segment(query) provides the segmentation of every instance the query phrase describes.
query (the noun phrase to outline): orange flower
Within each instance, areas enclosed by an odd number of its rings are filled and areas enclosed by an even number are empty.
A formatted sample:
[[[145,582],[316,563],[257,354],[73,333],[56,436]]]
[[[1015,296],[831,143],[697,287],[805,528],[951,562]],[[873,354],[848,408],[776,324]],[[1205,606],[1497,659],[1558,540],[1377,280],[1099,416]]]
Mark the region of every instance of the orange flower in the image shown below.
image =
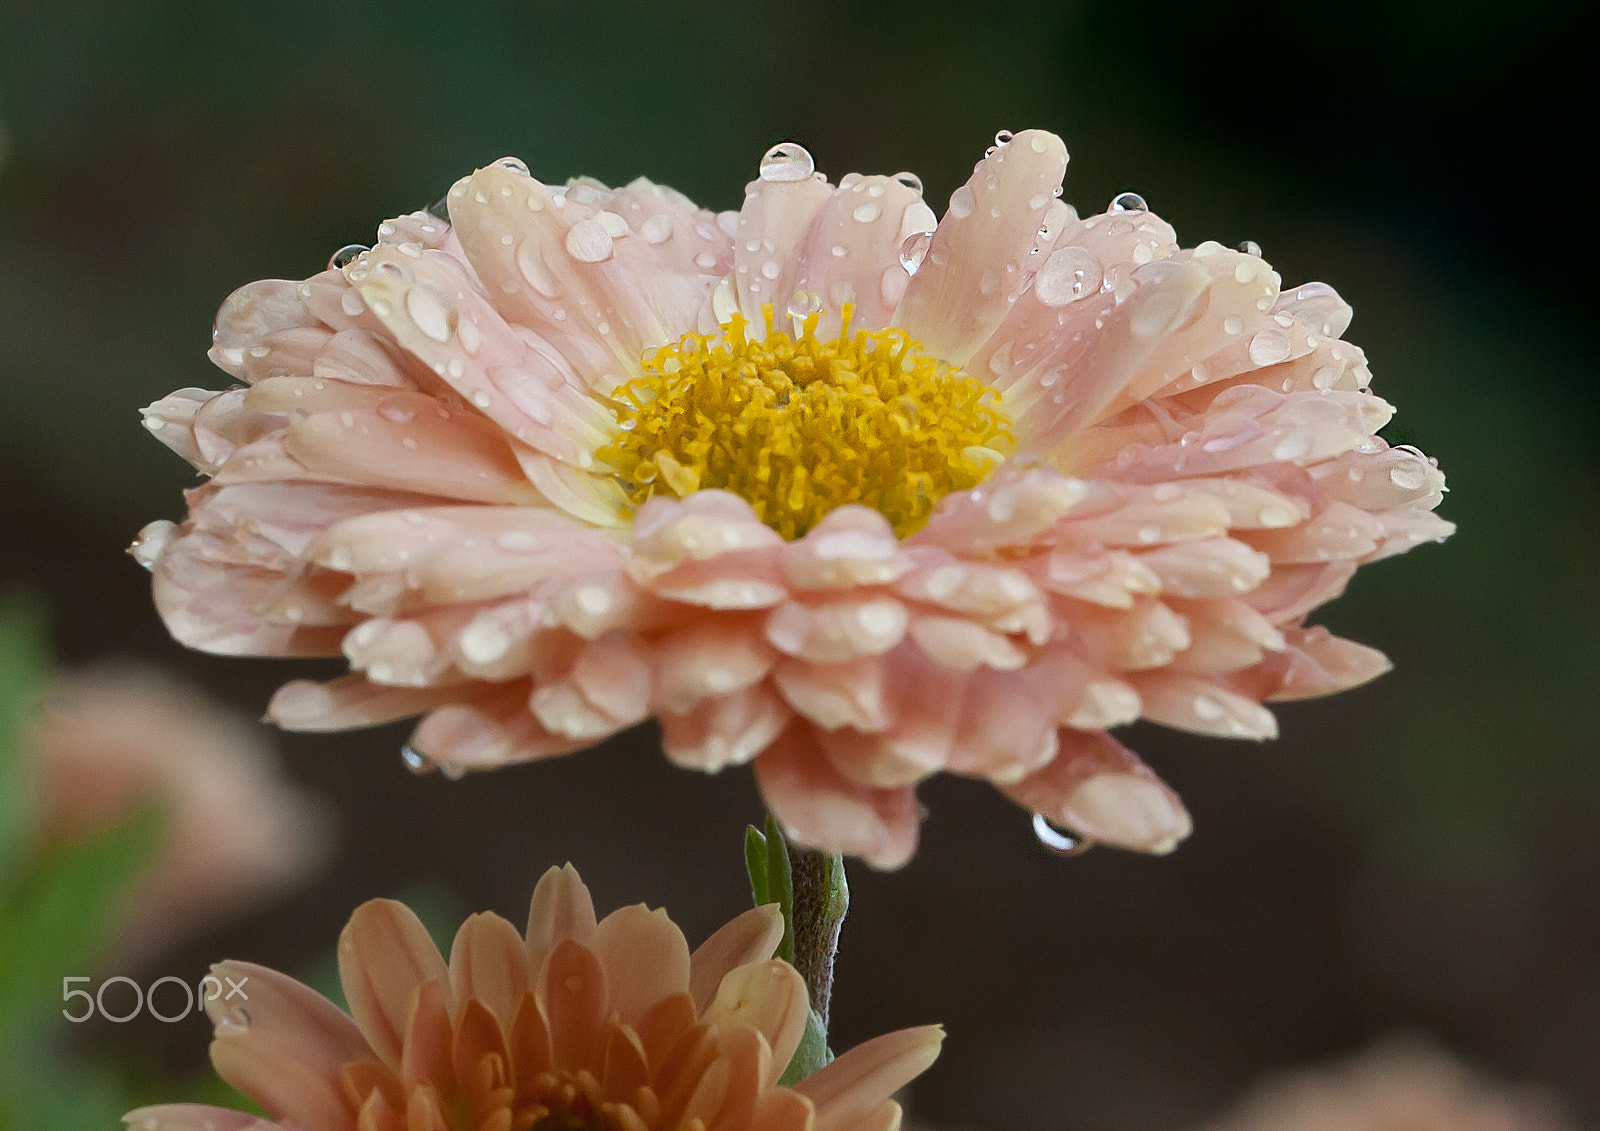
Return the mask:
[[[217,1030],[211,1056],[220,1076],[267,1108],[275,1123],[211,1106],[177,1105],[143,1108],[124,1117],[137,1131],[596,1131],[895,1131],[901,1108],[888,1097],[934,1061],[943,1035],[937,1026],[897,1031],[859,1046],[792,1088],[776,1083],[802,1039],[808,1005],[803,979],[787,962],[770,958],[783,932],[782,916],[771,904],[739,915],[691,954],[680,930],[661,910],[625,906],[597,923],[589,891],[571,866],[549,869],[534,891],[526,937],[493,913],[471,916],[458,931],[446,964],[415,915],[395,901],[372,900],[357,910],[339,941],[340,974],[353,1017],[296,981],[263,967],[229,961],[214,968],[223,985],[239,984],[247,1001],[220,998],[208,1005]]]

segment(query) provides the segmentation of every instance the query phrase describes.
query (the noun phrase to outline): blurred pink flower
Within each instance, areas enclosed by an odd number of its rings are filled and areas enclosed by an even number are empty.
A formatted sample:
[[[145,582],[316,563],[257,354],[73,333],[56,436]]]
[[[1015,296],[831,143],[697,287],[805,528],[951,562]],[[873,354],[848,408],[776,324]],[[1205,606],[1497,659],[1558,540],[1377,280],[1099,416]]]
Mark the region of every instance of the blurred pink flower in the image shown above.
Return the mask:
[[[1409,1041],[1390,1042],[1335,1066],[1273,1077],[1254,1088],[1236,1111],[1207,1127],[1206,1131],[1576,1131],[1547,1094],[1531,1089],[1508,1090],[1494,1086],[1433,1047]]]
[[[720,1131],[895,1131],[901,1116],[892,1094],[934,1062],[943,1037],[937,1025],[898,1031],[861,1044],[792,1088],[777,1083],[799,1044],[807,1016],[806,985],[792,966],[771,956],[784,930],[776,905],[754,909],[733,920],[692,953],[666,913],[632,905],[597,922],[589,892],[570,865],[547,872],[534,892],[525,939],[510,922],[491,914],[474,915],[461,925],[446,963],[415,916],[402,904],[379,899],[359,907],[339,941],[339,973],[354,1019],[303,985],[269,969],[232,961],[213,968],[217,976],[242,986],[248,1002],[215,1000],[209,1006],[216,1029],[211,1058],[220,1076],[265,1107],[277,1123],[218,1108],[178,1105],[140,1109],[124,1117],[138,1131],[268,1131],[374,1131],[559,1128],[623,1131],[710,1128]]]
[[[1303,623],[1359,566],[1451,532],[1434,513],[1444,480],[1429,458],[1376,437],[1394,410],[1370,392],[1364,354],[1340,339],[1351,310],[1322,283],[1288,290],[1255,250],[1178,246],[1172,229],[1129,193],[1085,219],[1057,199],[1068,155],[1055,135],[1027,130],[985,156],[937,224],[912,174],[824,180],[797,146],[774,147],[738,213],[713,214],[643,179],[613,190],[585,178],[550,188],[511,158],[467,176],[449,192],[450,224],[420,212],[382,225],[377,246],[304,282],[259,281],[232,295],[218,316],[212,359],[247,388],[180,391],[145,410],[150,429],[207,475],[183,524],[152,523],[135,543],[170,631],[189,646],[226,654],[346,655],[355,674],[328,684],[291,683],[272,701],[270,716],[288,729],[335,730],[425,713],[412,744],[436,762],[474,769],[566,752],[656,715],[671,760],[708,771],[751,760],[767,805],[798,841],[897,867],[917,844],[916,783],[940,770],[989,779],[1030,810],[1106,844],[1166,852],[1191,829],[1179,799],[1106,731],[1140,717],[1202,734],[1263,738],[1276,732],[1263,701],[1329,694],[1379,675],[1384,656]]]
[[[164,819],[163,840],[151,870],[139,883],[114,941],[121,959],[143,958],[178,939],[239,914],[306,878],[324,858],[330,841],[328,818],[313,798],[284,779],[276,755],[252,721],[192,688],[148,668],[107,665],[58,677],[48,689],[45,709],[28,747],[36,819],[44,844],[57,843],[103,830],[148,803],[159,808]]]

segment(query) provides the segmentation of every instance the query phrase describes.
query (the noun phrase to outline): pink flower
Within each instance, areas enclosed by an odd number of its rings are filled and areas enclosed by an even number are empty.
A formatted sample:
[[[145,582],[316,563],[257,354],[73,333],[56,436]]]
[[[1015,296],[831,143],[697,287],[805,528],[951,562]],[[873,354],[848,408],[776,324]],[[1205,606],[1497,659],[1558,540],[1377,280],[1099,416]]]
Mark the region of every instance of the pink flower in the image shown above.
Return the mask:
[[[1393,410],[1370,391],[1363,352],[1340,340],[1351,310],[1321,283],[1285,291],[1261,256],[1206,243],[1189,250],[1132,194],[1083,220],[1056,197],[1068,157],[1054,134],[1028,130],[990,152],[937,224],[911,174],[822,180],[798,146],[774,147],[739,213],[713,214],[646,180],[613,190],[586,179],[551,189],[510,159],[477,171],[450,190],[450,225],[421,212],[382,225],[377,247],[304,282],[259,281],[231,296],[219,315],[211,357],[247,387],[177,393],[146,410],[149,427],[212,479],[191,493],[188,521],[147,526],[134,552],[154,569],[156,602],[174,635],[190,646],[228,654],[346,655],[355,673],[326,685],[288,684],[269,712],[285,728],[329,731],[425,713],[412,743],[436,762],[474,769],[570,751],[656,715],[670,759],[705,771],[750,761],[770,809],[799,841],[897,867],[915,851],[915,783],[940,770],[989,779],[1029,809],[1104,843],[1165,852],[1190,831],[1181,802],[1107,730],[1140,717],[1203,734],[1266,738],[1276,727],[1262,701],[1330,694],[1384,671],[1381,654],[1304,624],[1308,612],[1341,591],[1357,566],[1451,532],[1433,513],[1444,483],[1430,459],[1376,437]]]
[[[283,778],[281,765],[251,720],[156,670],[110,665],[59,676],[49,687],[44,712],[27,745],[35,817],[45,844],[83,837],[131,816],[142,805],[157,805],[164,819],[163,842],[149,873],[141,879],[115,941],[123,960],[140,959],[195,931],[241,913],[305,879],[324,860],[330,841],[327,817],[315,800]]]
[[[1480,1077],[1445,1054],[1425,1044],[1403,1041],[1386,1043],[1338,1065],[1272,1077],[1253,1088],[1237,1110],[1208,1127],[1206,1131],[1574,1131],[1574,1127],[1551,1097],[1534,1088],[1503,1089]]]
[[[799,1044],[807,1016],[806,985],[791,965],[771,957],[784,929],[775,904],[745,912],[690,954],[681,932],[663,912],[632,905],[597,921],[589,892],[570,865],[548,871],[534,892],[525,939],[510,922],[491,914],[473,915],[458,930],[447,963],[405,905],[377,899],[358,908],[340,939],[338,965],[351,1016],[306,987],[267,968],[232,961],[213,968],[220,985],[240,987],[232,1002],[220,994],[207,1006],[217,1029],[211,1055],[219,1076],[264,1106],[276,1123],[213,1107],[172,1105],[134,1110],[124,1118],[138,1131],[435,1131],[561,1129],[604,1131],[895,1131],[901,1116],[892,1094],[933,1063],[943,1037],[937,1025],[899,1031],[867,1041],[790,1089],[777,1083]]]

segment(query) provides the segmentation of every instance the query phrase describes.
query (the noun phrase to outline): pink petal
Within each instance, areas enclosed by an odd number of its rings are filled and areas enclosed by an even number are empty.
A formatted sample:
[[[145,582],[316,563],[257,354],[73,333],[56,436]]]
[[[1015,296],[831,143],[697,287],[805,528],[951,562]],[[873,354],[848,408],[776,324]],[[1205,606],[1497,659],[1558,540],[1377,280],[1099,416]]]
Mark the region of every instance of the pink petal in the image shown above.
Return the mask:
[[[1066,169],[1067,154],[1061,139],[1044,131],[1027,130],[980,162],[969,181],[952,196],[949,208],[935,233],[926,258],[911,282],[896,314],[896,323],[925,344],[928,352],[955,365],[964,365],[1009,310],[1008,296],[1017,292],[1031,268],[1028,255]]]
[[[727,766],[744,764],[754,758],[778,736],[793,717],[792,712],[770,685],[763,681],[735,693],[703,700],[687,713],[663,712],[660,717],[664,754],[677,765],[706,772],[717,772]]]
[[[1104,732],[1063,729],[1060,733],[1060,749],[1054,759],[1019,782],[1001,788],[1025,808],[1093,840],[1140,851],[1163,853],[1170,851],[1191,832],[1191,821],[1180,800],[1138,757]]]
[[[756,780],[768,808],[796,842],[830,851],[860,856],[876,868],[891,869],[905,865],[915,850],[919,826],[915,798],[911,788],[887,790],[866,787],[847,781],[834,769],[805,727],[793,725],[755,760]]]
[[[815,293],[825,305],[814,334],[820,339],[836,335],[840,328],[839,311],[847,302],[853,306],[852,326],[870,331],[887,326],[910,278],[900,263],[901,246],[912,231],[931,232],[935,226],[933,213],[922,201],[920,192],[889,176],[846,176],[816,214],[799,252],[797,288]]]
[[[750,181],[734,236],[734,273],[738,307],[748,322],[759,328],[765,325],[763,307],[770,304],[778,316],[783,315],[797,286],[800,253],[814,220],[835,190],[827,182],[810,177],[794,181]],[[717,311],[718,321],[726,321],[729,312]]]

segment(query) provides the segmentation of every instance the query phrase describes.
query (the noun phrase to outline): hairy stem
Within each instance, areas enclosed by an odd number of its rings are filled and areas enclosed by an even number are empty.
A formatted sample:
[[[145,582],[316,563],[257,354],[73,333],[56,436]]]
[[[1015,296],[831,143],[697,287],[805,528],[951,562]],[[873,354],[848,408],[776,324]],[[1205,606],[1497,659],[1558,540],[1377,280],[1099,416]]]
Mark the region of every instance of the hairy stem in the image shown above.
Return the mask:
[[[793,965],[805,980],[812,1010],[818,1015],[823,1032],[827,1031],[834,967],[840,931],[848,906],[848,889],[846,885],[842,858],[789,844],[787,850],[792,874],[793,896]]]

